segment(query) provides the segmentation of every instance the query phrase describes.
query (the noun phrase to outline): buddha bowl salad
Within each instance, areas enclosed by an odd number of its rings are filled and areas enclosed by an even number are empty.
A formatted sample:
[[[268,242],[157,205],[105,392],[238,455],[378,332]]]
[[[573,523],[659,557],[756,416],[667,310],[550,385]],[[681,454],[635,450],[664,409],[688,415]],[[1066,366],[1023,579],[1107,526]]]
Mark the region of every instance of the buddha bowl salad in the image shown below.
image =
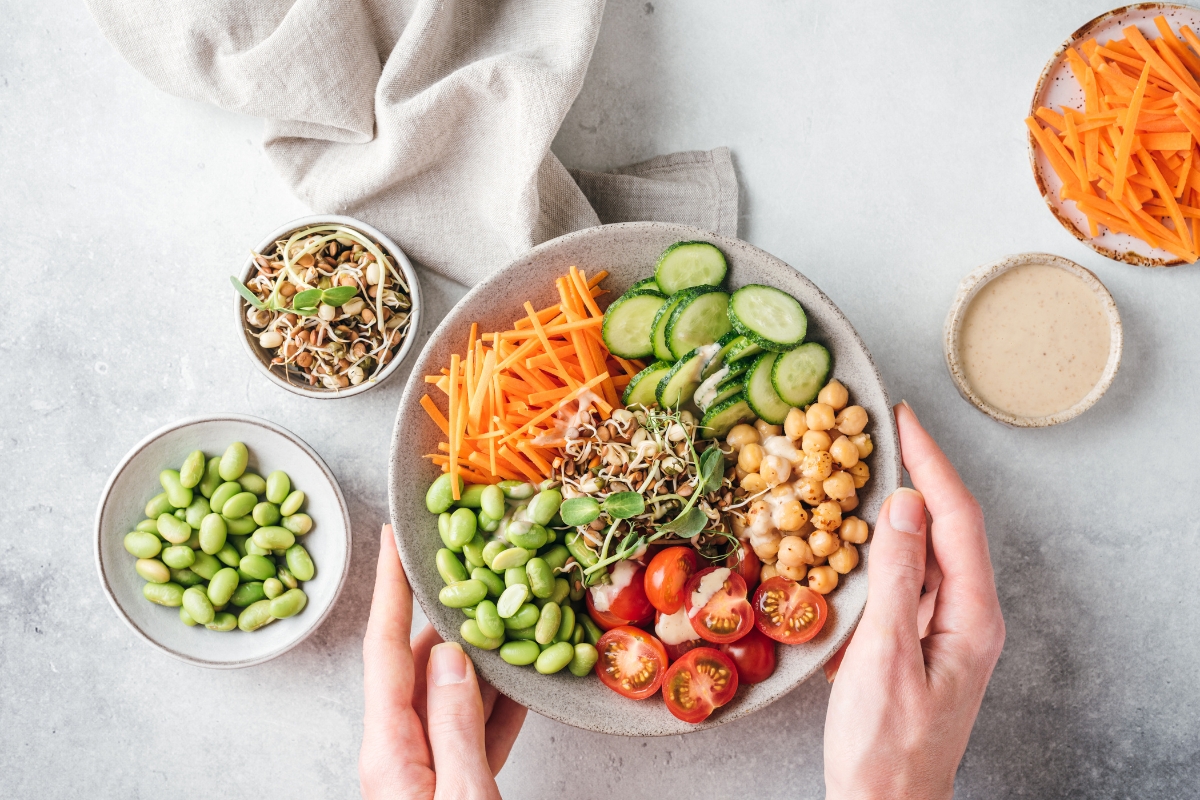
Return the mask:
[[[852,515],[870,472],[865,460],[873,450],[866,413],[831,374],[832,361],[824,345],[806,341],[807,317],[796,299],[772,286],[746,285],[729,294],[721,289],[727,270],[724,254],[708,242],[681,242],[665,250],[654,273],[599,312],[600,280],[575,269],[557,281],[561,303],[519,319],[510,331],[471,336],[466,358],[452,355],[450,367],[426,379],[450,400],[447,416],[428,395],[421,403],[448,438],[430,458],[444,470],[425,497],[444,545],[436,554],[443,605],[463,610],[462,639],[515,665],[532,665],[541,673],[596,674],[605,685],[627,698],[644,699],[660,691],[672,715],[696,723],[733,698],[739,684],[762,682],[775,671],[777,642],[797,646],[816,637],[828,617],[827,597],[856,565],[869,533],[866,522]]]

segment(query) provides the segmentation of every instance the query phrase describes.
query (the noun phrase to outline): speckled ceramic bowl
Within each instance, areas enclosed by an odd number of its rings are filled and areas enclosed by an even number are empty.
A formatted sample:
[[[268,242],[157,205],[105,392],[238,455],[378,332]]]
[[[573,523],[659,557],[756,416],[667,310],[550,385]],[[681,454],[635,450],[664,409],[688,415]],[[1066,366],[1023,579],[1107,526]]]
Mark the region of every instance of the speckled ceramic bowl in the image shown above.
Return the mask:
[[[130,450],[109,478],[98,507],[94,535],[95,558],[102,588],[121,619],[140,637],[170,656],[197,666],[228,669],[257,665],[287,652],[311,635],[328,616],[348,576],[351,546],[348,508],[333,474],[313,448],[286,429],[265,420],[246,415],[224,414],[180,420],[153,432]],[[200,627],[187,627],[179,620],[178,609],[153,605],[142,596],[143,579],[133,570],[136,559],[123,548],[124,536],[143,519],[145,502],[161,491],[157,477],[162,469],[178,467],[189,453],[199,448],[209,455],[219,455],[235,440],[247,444],[250,470],[264,475],[278,468],[289,473],[293,487],[306,492],[305,512],[315,521],[311,532],[300,538],[317,568],[314,578],[301,585],[310,600],[302,613],[252,632],[213,632]]]
[[[831,348],[835,376],[849,387],[852,399],[868,410],[875,450],[868,462],[874,475],[862,493],[858,513],[873,526],[884,498],[900,485],[901,471],[897,438],[885,386],[864,344],[842,313],[816,286],[784,262],[744,242],[718,236],[691,227],[660,223],[626,223],[586,229],[538,246],[474,288],[444,319],[415,364],[395,422],[390,469],[390,503],[397,544],[416,595],[428,618],[444,638],[458,641],[463,612],[440,606],[437,597],[442,584],[433,560],[440,543],[435,518],[424,507],[425,488],[440,473],[423,455],[435,451],[442,435],[418,404],[427,387],[422,378],[445,365],[474,320],[485,330],[504,329],[523,314],[522,303],[528,299],[538,308],[558,302],[553,280],[575,264],[592,274],[608,269],[605,300],[610,302],[636,281],[651,275],[658,257],[668,245],[683,240],[710,241],[725,252],[729,265],[727,289],[751,283],[768,284],[792,293],[808,312],[810,336]],[[740,688],[735,699],[699,726],[687,724],[670,715],[659,696],[640,703],[620,697],[591,676],[581,679],[564,672],[550,676],[503,662],[497,653],[468,648],[480,674],[501,691],[539,714],[579,727],[605,733],[646,736],[684,733],[728,723],[770,704],[819,670],[849,636],[863,609],[867,593],[866,559],[870,547],[862,548],[863,565],[846,577],[830,599],[831,619],[815,640],[802,646],[779,646],[778,670],[765,682]]]
[[[1094,273],[1070,260],[1050,254],[1036,252],[1013,255],[979,267],[961,281],[945,323],[943,340],[945,360],[952,379],[961,396],[988,416],[1009,426],[1025,428],[1041,428],[1065,422],[1075,418],[1093,406],[1111,385],[1119,368],[1123,347],[1123,330],[1117,306],[1107,289]],[[960,353],[960,337],[963,318],[972,300],[987,283],[1015,267],[1035,263],[1057,267],[1078,276],[1095,293],[1106,313],[1110,330],[1110,344],[1109,357],[1099,381],[1085,397],[1066,410],[1050,415],[1035,417],[1017,416],[989,404],[976,393],[966,377]]]

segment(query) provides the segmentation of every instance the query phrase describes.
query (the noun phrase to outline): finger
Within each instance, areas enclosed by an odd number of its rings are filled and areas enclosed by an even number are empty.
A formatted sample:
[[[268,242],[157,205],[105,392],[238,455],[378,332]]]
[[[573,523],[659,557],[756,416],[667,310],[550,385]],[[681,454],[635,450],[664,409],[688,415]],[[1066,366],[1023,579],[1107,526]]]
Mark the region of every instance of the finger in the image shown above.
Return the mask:
[[[493,775],[498,774],[504,765],[523,724],[527,712],[526,708],[507,697],[497,692],[493,709],[485,728],[486,751],[488,763]]]
[[[411,593],[397,554],[391,526],[385,525],[382,531],[376,578],[370,614],[364,640],[364,683],[366,720],[374,721],[381,717],[388,719],[398,711],[412,708],[413,675],[413,656],[409,643],[412,609]]]
[[[872,541],[868,566],[868,597],[863,619],[874,631],[883,635],[883,641],[892,642],[909,649],[914,648],[919,639],[917,627],[917,607],[925,575],[926,531],[924,502],[919,492],[901,487],[889,497],[881,510]]]
[[[428,733],[437,779],[439,796],[456,797],[478,796],[479,791],[489,786],[495,791],[493,775],[486,756],[484,711],[477,680],[472,663],[456,642],[447,642],[435,646],[431,651],[428,668],[427,696]]]
[[[426,675],[430,651],[436,645],[443,641],[432,625],[428,624],[412,638],[411,643],[414,671],[412,704],[421,721],[423,727],[427,727],[426,700]]]

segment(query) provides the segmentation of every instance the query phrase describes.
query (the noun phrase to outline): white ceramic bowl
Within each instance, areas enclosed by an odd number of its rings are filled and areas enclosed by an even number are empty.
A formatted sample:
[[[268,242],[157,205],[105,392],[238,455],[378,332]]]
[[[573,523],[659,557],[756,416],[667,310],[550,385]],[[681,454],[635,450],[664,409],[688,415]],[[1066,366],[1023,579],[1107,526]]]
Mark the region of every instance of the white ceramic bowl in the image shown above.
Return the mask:
[[[326,619],[348,576],[351,544],[348,508],[333,474],[315,451],[295,435],[280,426],[252,416],[225,414],[181,420],[155,431],[132,448],[109,477],[97,511],[94,539],[95,557],[102,588],[116,611],[138,636],[169,655],[197,666],[230,669],[259,664],[287,652],[308,637]],[[301,586],[309,597],[307,607],[295,617],[277,621],[253,632],[212,632],[201,626],[187,627],[180,621],[177,609],[153,605],[142,596],[143,579],[133,570],[136,559],[125,550],[122,539],[143,519],[145,502],[161,491],[157,476],[163,468],[178,468],[188,454],[198,448],[210,456],[220,455],[234,440],[245,443],[249,451],[249,470],[264,475],[279,468],[289,474],[293,487],[306,493],[305,511],[314,519],[313,530],[300,539],[317,567],[315,577]]]
[[[417,273],[404,253],[392,239],[374,227],[352,217],[337,215],[315,215],[292,220],[273,231],[259,243],[253,252],[264,253],[271,251],[277,241],[302,228],[320,224],[338,224],[354,229],[375,241],[394,258],[409,286],[411,303],[408,331],[393,359],[386,365],[377,378],[344,389],[332,390],[288,381],[279,371],[270,367],[271,354],[259,345],[256,337],[249,332],[245,316],[247,303],[240,295],[234,293],[235,322],[239,330],[239,337],[252,360],[271,381],[282,388],[302,396],[323,399],[346,398],[366,391],[381,384],[396,372],[411,351],[415,331],[419,331],[421,306],[421,290]],[[253,256],[248,256],[239,278],[244,284],[252,276],[255,262]]]

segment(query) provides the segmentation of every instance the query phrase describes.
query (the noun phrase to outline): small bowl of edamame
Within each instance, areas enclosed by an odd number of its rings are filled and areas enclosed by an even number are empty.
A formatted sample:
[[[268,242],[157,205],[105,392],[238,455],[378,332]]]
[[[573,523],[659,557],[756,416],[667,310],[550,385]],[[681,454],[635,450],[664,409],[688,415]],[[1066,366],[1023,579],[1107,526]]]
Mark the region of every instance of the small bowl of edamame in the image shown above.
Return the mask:
[[[335,477],[318,454],[293,433],[269,421],[246,415],[226,414],[180,420],[151,433],[128,452],[109,478],[97,511],[94,546],[101,587],[117,612],[136,634],[167,654],[197,666],[226,669],[256,665],[283,654],[307,638],[327,618],[348,576],[351,544],[348,508]],[[230,510],[228,519],[208,507],[210,502]]]

